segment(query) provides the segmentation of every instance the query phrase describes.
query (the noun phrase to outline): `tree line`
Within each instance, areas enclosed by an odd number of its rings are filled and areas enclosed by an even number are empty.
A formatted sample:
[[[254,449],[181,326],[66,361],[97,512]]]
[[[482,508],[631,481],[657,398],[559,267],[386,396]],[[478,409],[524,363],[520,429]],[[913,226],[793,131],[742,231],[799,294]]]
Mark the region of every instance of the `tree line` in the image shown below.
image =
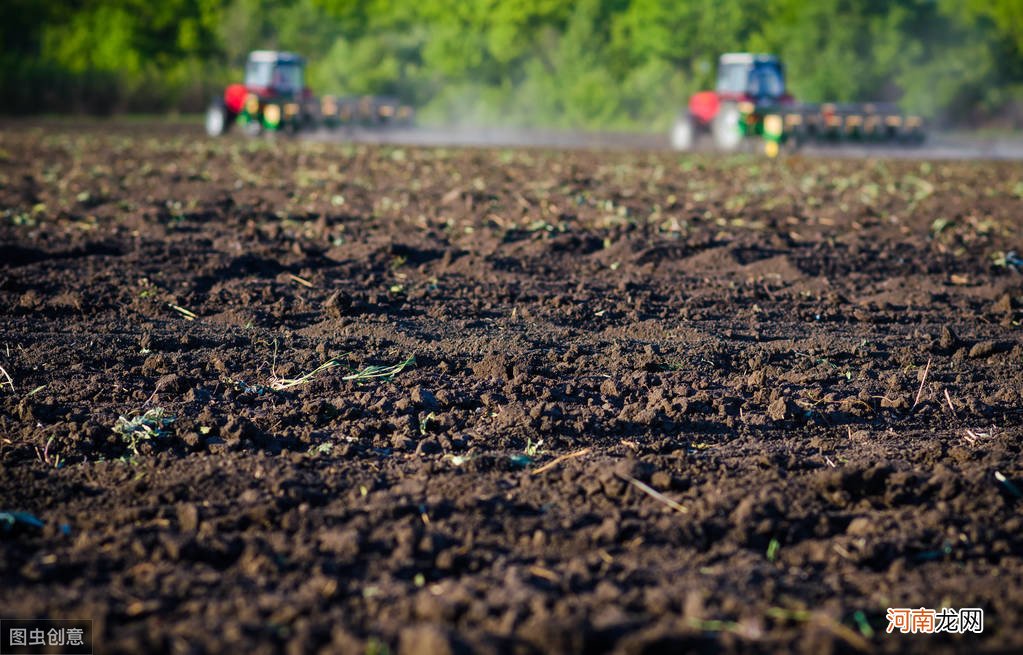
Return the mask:
[[[562,127],[635,129],[666,125],[692,92],[713,85],[717,56],[724,51],[774,52],[784,59],[792,93],[804,101],[897,101],[904,108],[950,124],[1023,125],[1023,0],[596,0],[159,0],[5,0],[0,5],[0,113],[198,111],[227,82],[238,79],[248,50],[270,48],[298,51],[308,59],[308,83],[318,93],[395,95],[419,108],[421,120]]]

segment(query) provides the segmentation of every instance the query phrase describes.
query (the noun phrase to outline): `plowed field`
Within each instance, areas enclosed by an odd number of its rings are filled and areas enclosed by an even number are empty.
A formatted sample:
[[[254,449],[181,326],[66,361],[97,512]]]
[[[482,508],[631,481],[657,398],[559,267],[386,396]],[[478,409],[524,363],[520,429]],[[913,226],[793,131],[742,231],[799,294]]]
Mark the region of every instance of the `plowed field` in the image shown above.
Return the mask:
[[[448,149],[233,139],[212,141],[157,126],[101,131],[14,126],[0,134],[0,511],[25,512],[0,523],[0,617],[94,619],[99,653],[778,652],[1010,651],[1023,649],[1023,259],[1023,166],[1013,163],[830,160],[528,149]],[[983,634],[887,635],[886,608],[983,608]]]

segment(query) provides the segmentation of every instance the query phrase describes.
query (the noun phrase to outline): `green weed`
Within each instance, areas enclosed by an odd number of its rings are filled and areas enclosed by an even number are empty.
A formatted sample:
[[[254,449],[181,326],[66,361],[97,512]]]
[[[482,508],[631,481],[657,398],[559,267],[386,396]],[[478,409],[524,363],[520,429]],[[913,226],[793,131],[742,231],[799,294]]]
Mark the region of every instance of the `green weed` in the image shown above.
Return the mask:
[[[130,417],[120,416],[112,429],[125,443],[133,455],[138,456],[140,444],[167,436],[168,427],[175,421],[174,417],[167,414],[163,408],[153,408],[139,415]]]
[[[541,449],[543,445],[543,439],[539,439],[535,443],[531,438],[527,438],[527,443],[523,453],[530,458],[535,458],[543,452]]]
[[[414,356],[410,356],[405,360],[395,365],[370,365],[360,369],[349,369],[350,373],[342,377],[342,380],[348,381],[365,382],[373,380],[389,381],[415,362]],[[271,374],[270,388],[277,391],[287,390],[310,382],[325,371],[344,366],[338,357],[325,362],[314,369],[300,376],[293,378],[281,378],[275,373]]]

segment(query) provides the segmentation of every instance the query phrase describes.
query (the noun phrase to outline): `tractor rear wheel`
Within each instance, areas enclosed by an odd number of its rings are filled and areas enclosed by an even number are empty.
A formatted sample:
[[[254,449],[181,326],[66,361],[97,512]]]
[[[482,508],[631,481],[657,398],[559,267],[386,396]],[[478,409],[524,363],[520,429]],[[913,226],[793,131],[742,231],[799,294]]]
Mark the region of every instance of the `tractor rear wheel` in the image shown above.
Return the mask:
[[[242,131],[246,136],[253,137],[257,137],[263,134],[263,127],[260,119],[257,115],[256,117],[251,118],[246,122],[242,124]]]
[[[723,151],[736,151],[742,142],[744,136],[740,130],[740,113],[738,108],[734,103],[722,104],[714,119],[711,127],[715,144],[717,148]]]
[[[696,127],[694,118],[687,112],[683,112],[677,116],[673,124],[670,135],[670,143],[673,150],[678,151],[686,151],[691,150],[695,142]]]
[[[222,99],[216,97],[210,104],[207,110],[205,120],[205,128],[208,135],[212,137],[220,136],[227,132],[230,127],[231,121],[231,117],[229,112]]]

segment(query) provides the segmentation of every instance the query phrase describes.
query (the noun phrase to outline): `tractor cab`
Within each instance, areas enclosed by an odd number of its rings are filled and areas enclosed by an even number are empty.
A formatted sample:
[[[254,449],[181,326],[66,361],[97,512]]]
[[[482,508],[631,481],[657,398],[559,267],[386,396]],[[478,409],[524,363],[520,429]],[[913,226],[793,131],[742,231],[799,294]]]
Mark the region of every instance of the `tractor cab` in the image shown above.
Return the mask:
[[[261,97],[298,97],[304,93],[304,61],[299,55],[287,52],[265,51],[255,51],[250,54],[246,65],[244,85],[248,91],[255,93]]]
[[[723,100],[752,101],[758,104],[774,103],[786,97],[784,69],[776,56],[770,55],[743,53],[728,53],[720,56],[716,89],[717,96]]]

